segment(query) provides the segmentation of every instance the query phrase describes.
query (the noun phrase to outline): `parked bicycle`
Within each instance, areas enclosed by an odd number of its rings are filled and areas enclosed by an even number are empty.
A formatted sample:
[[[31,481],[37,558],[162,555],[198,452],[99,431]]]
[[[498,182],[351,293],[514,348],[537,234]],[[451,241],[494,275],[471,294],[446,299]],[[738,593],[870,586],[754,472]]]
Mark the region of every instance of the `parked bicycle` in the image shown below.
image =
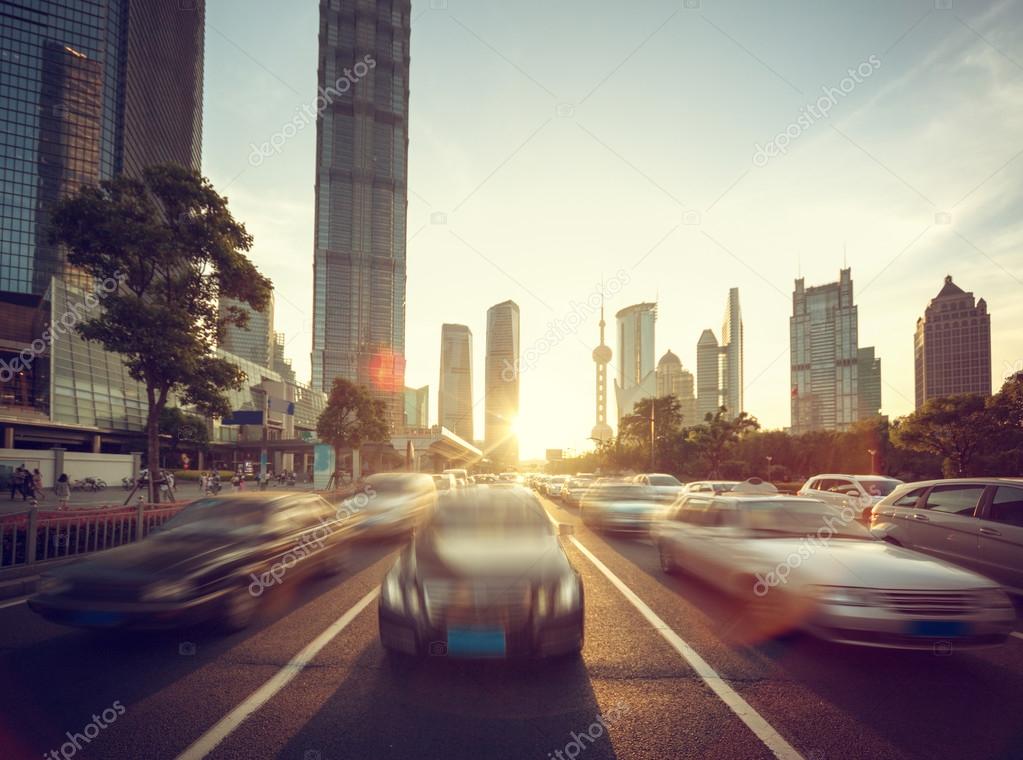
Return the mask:
[[[104,490],[107,484],[103,479],[94,477],[88,477],[73,481],[71,488],[75,491],[85,491],[96,492]]]

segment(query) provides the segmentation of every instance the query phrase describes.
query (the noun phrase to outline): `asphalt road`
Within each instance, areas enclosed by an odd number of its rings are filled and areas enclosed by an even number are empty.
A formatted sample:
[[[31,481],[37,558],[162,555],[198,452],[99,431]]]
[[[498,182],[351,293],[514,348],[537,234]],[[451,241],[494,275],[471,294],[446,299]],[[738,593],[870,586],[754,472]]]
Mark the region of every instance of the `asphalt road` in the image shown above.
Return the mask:
[[[694,580],[662,575],[652,546],[645,540],[600,536],[579,525],[575,512],[546,503],[557,520],[577,524],[576,537],[563,539],[585,582],[587,637],[582,659],[547,663],[458,662],[437,656],[413,665],[393,665],[378,643],[375,590],[399,549],[398,545],[360,546],[350,569],[340,577],[304,586],[283,584],[270,592],[261,620],[246,632],[225,637],[205,628],[166,633],[122,634],[63,629],[37,618],[20,602],[0,602],[0,757],[7,758],[259,758],[537,758],[541,760],[616,758],[1023,758],[1023,638],[1013,638],[1002,648],[971,652],[911,653],[841,647],[801,636],[758,642],[742,610]]]

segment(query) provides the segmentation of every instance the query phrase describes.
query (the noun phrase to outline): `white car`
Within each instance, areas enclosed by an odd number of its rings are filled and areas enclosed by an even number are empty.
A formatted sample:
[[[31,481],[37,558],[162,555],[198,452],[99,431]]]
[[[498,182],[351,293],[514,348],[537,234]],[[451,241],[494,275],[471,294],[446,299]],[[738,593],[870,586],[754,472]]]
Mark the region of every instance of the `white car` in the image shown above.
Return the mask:
[[[454,476],[456,488],[467,488],[469,485],[469,476],[466,469],[455,468],[455,469],[445,469],[442,474]]]
[[[683,483],[670,474],[654,473],[635,475],[632,482],[647,487],[657,500],[663,503],[671,503],[682,493],[685,487]]]
[[[1017,616],[1008,595],[993,582],[966,570],[871,537],[867,529],[834,506],[813,499],[762,494],[683,497],[651,531],[665,573],[682,570],[749,604],[765,637],[800,628],[830,641],[866,646],[940,651],[1002,644],[1013,627]]]
[[[849,506],[859,511],[865,524],[869,522],[871,508],[904,482],[887,476],[869,475],[825,474],[812,477],[798,490],[798,495],[817,499],[839,507]]]

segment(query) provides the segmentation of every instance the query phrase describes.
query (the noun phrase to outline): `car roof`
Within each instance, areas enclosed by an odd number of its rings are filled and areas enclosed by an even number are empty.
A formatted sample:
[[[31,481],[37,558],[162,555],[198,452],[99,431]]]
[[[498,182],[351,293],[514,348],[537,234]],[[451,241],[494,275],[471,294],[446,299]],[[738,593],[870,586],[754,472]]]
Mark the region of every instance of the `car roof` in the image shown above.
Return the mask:
[[[767,501],[812,503],[817,504],[825,504],[821,500],[808,497],[803,497],[772,493],[747,493],[735,494],[731,492],[711,497],[706,497],[716,501],[722,501],[730,503],[762,502]]]
[[[1011,477],[987,476],[980,476],[976,477],[950,478],[907,482],[902,484],[899,488],[913,488],[928,487],[936,485],[975,484],[1002,484],[1023,486],[1023,478]]]
[[[838,478],[861,479],[890,480],[899,480],[896,477],[876,474],[866,475],[860,475],[845,473],[825,473],[823,474],[817,474],[809,477],[808,480],[811,480],[823,478]]]

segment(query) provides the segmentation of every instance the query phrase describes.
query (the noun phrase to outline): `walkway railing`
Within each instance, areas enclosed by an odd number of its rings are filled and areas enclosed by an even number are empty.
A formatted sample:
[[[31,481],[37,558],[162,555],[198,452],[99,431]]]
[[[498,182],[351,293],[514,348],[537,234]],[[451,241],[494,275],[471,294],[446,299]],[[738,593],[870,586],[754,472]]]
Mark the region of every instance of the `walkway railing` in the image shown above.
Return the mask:
[[[31,565],[45,561],[64,558],[127,544],[144,537],[171,518],[185,506],[185,502],[165,504],[105,507],[64,512],[32,508],[26,512],[0,516],[0,570]]]

